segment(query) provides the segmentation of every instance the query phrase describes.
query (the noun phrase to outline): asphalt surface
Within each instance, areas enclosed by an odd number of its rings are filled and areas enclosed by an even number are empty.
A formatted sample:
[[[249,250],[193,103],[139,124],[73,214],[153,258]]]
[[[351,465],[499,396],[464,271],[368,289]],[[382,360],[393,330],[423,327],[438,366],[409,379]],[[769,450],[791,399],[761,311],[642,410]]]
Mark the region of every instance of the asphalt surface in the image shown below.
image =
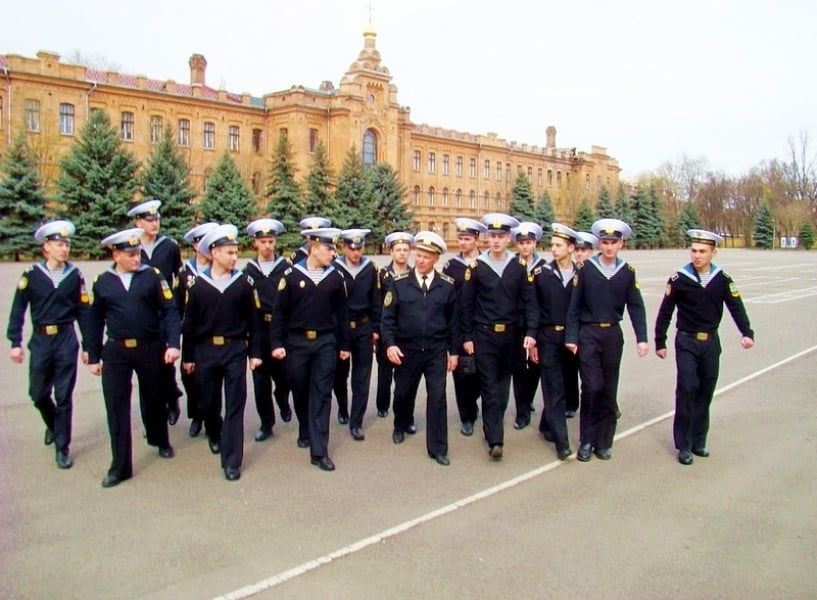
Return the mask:
[[[75,395],[73,469],[57,470],[52,448],[42,446],[43,426],[27,395],[27,368],[5,359],[0,365],[4,390],[0,407],[0,598],[347,598],[577,598],[817,598],[817,506],[817,415],[815,410],[817,355],[817,253],[722,249],[716,261],[735,277],[756,332],[756,347],[747,351],[739,347],[739,335],[727,313],[721,328],[723,350],[719,388],[712,410],[711,455],[686,468],[676,463],[671,431],[675,359],[637,358],[632,330],[625,318],[625,348],[619,397],[622,411],[612,461],[559,462],[534,427],[513,431],[513,401],[506,417],[505,459],[491,463],[479,430],[470,439],[460,435],[452,384],[448,386],[450,467],[441,467],[425,456],[423,391],[418,399],[418,434],[397,447],[391,441],[391,418],[376,418],[372,396],[364,427],[366,441],[353,442],[346,428],[333,421],[329,451],[339,469],[329,474],[309,465],[308,451],[296,448],[297,425],[278,423],[273,439],[257,444],[251,438],[258,424],[251,393],[245,414],[245,461],[240,482],[228,483],[203,438],[188,438],[186,417],[170,430],[177,457],[166,461],[144,443],[134,401],[134,478],[111,490],[99,487],[111,457],[99,380],[81,367]],[[647,308],[650,333],[667,277],[688,258],[685,251],[627,251],[622,256],[636,266]],[[0,310],[6,315],[22,265],[2,264]],[[89,280],[106,264],[80,263]],[[570,420],[571,441],[576,448],[578,421]]]

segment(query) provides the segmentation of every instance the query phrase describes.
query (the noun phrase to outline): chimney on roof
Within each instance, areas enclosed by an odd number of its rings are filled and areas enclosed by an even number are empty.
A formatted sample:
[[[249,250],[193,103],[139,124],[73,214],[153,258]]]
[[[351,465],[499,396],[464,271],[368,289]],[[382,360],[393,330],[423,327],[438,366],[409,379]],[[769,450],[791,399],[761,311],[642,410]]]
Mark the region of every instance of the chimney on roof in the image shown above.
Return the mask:
[[[189,60],[190,74],[190,81],[191,85],[198,85],[205,86],[205,77],[207,62],[204,56],[200,54],[192,54]]]
[[[553,126],[549,126],[546,130],[546,148],[556,148],[556,128]]]

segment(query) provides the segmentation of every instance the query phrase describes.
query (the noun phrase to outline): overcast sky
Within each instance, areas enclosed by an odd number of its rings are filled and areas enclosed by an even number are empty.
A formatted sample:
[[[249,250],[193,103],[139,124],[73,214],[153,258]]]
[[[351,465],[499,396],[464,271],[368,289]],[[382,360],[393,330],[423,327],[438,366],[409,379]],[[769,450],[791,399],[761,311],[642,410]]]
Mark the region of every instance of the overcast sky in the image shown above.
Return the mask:
[[[390,70],[400,104],[411,108],[411,121],[476,133],[496,132],[506,140],[543,146],[548,124],[557,127],[557,145],[589,150],[591,145],[604,146],[619,162],[627,178],[687,155],[706,157],[711,168],[738,176],[765,159],[786,157],[789,138],[808,131],[817,150],[817,49],[813,29],[817,20],[817,3],[805,0],[687,0],[683,3],[652,0],[477,1],[473,0],[371,0],[371,17],[383,63]],[[0,53],[33,56],[43,48],[67,57],[77,52],[117,65],[123,72],[189,82],[188,57],[195,52],[207,56],[207,85],[259,96],[298,84],[316,88],[323,79],[337,84],[363,45],[362,32],[369,20],[369,0],[262,0],[185,2],[146,0],[125,5],[101,0],[42,0],[36,3],[12,2],[3,9]]]

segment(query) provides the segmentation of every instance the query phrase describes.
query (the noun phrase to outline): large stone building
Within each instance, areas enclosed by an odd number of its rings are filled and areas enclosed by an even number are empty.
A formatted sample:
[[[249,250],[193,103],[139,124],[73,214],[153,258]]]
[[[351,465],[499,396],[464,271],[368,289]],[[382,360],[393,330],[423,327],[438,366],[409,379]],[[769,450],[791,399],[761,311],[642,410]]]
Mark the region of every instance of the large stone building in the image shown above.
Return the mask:
[[[260,200],[267,182],[270,159],[282,131],[286,130],[300,177],[307,174],[319,139],[327,147],[332,171],[336,174],[352,145],[361,151],[364,163],[388,162],[395,167],[407,190],[406,203],[414,213],[415,227],[436,230],[449,240],[453,237],[453,220],[458,216],[476,217],[490,211],[507,211],[516,174],[526,173],[537,197],[548,190],[558,217],[568,222],[583,197],[594,200],[601,186],[616,189],[620,167],[604,148],[593,146],[589,153],[557,146],[555,127],[546,127],[544,146],[510,143],[493,133],[473,134],[411,122],[409,109],[398,104],[397,88],[376,47],[376,32],[370,28],[364,30],[364,46],[337,86],[326,80],[316,90],[299,85],[259,97],[213,89],[206,84],[206,58],[196,53],[189,58],[190,82],[180,83],[102,70],[61,62],[58,54],[42,51],[34,58],[0,54],[0,153],[19,131],[25,131],[29,143],[38,154],[46,184],[55,181],[59,162],[94,109],[104,109],[119,129],[122,140],[139,160],[145,161],[165,125],[171,125],[179,146],[188,154],[192,184],[201,191],[223,151],[228,150]],[[532,124],[532,131],[541,131],[539,124]]]

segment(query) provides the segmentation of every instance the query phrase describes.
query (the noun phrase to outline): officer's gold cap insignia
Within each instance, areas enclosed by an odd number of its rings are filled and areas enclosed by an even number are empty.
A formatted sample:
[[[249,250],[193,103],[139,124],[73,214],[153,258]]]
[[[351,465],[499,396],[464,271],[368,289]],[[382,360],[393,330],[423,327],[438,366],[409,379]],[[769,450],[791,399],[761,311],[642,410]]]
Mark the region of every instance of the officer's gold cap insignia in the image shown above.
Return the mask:
[[[233,240],[235,239],[233,235],[230,233],[229,233],[224,237],[229,240]]]
[[[616,230],[612,227],[608,227],[604,229],[605,233],[609,235],[609,234],[613,234],[615,231]]]
[[[62,237],[68,237],[69,235],[69,231],[66,229],[62,229],[59,231],[59,235]]]
[[[496,220],[492,223],[492,227],[498,229],[502,227],[502,223],[498,220]]]
[[[468,228],[463,224],[464,225],[460,225],[459,230],[462,231],[466,231]]]
[[[135,236],[131,236],[128,241],[129,246],[133,247],[134,246],[138,245],[139,241],[139,238]]]

